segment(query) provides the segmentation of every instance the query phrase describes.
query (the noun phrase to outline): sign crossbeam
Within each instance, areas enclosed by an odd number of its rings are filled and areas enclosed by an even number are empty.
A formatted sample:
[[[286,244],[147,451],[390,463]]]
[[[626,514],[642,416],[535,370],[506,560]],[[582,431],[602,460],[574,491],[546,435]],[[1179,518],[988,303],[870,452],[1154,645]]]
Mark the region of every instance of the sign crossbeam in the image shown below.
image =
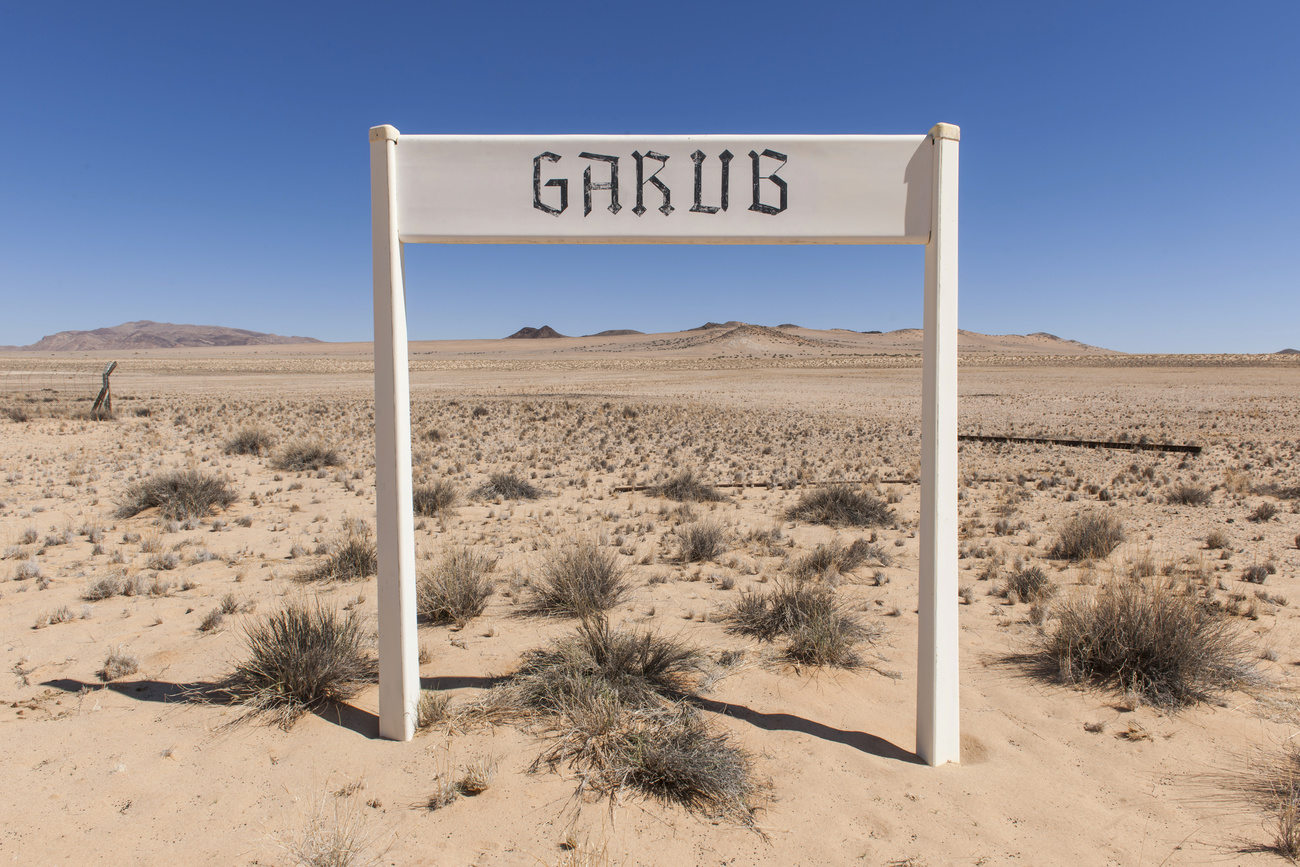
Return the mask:
[[[957,623],[957,197],[959,128],[939,123],[927,135],[855,136],[582,136],[494,136],[402,135],[390,125],[370,129],[374,274],[380,735],[404,741],[413,736],[419,690],[416,631],[409,388],[402,245],[410,243],[925,244],[921,518],[916,753],[928,765],[960,761]]]

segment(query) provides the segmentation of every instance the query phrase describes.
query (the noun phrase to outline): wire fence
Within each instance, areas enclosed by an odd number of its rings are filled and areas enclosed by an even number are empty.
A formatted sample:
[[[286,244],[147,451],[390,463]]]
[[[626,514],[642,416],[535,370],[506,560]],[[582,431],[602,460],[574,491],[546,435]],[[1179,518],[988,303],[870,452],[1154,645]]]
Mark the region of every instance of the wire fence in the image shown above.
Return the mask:
[[[10,358],[0,361],[0,408],[15,421],[28,417],[76,415],[90,413],[96,418],[111,417],[111,411],[92,412],[92,407],[103,386],[105,363],[99,360],[54,361],[43,359],[20,360]]]

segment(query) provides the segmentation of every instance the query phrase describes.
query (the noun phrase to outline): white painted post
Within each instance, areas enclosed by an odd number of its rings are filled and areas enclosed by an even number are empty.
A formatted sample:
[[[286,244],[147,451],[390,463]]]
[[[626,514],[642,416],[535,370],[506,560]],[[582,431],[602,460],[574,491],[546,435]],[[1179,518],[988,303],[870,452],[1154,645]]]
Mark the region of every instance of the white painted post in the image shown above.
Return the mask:
[[[922,436],[918,674],[916,754],[930,766],[960,761],[957,577],[957,485],[958,338],[957,319],[958,261],[958,170],[959,126],[939,123],[929,132],[933,143],[932,228],[925,254],[923,392],[922,397]]]
[[[408,348],[401,244],[396,219],[396,147],[401,134],[389,124],[370,129],[374,314],[376,501],[378,568],[377,593],[379,673],[379,735],[384,738],[403,741],[413,738],[419,690],[419,679],[415,600],[415,562],[412,493]]]

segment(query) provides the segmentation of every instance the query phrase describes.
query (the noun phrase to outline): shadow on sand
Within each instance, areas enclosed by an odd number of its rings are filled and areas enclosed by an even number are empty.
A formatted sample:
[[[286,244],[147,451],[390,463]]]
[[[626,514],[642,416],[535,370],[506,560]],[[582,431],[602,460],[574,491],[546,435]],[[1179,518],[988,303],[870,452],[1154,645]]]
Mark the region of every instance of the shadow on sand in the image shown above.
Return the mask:
[[[793,714],[760,712],[739,704],[722,702],[697,696],[690,696],[686,699],[702,710],[727,716],[767,731],[796,732],[843,745],[877,757],[919,765],[920,760],[915,754],[871,733],[840,730]],[[166,703],[205,704],[223,704],[214,698],[211,683],[177,683],[155,680],[114,681],[109,683],[89,682],[64,678],[41,682],[41,686],[75,694],[84,691],[107,690],[141,701]],[[318,718],[350,730],[369,739],[379,739],[378,715],[347,703],[337,703],[312,711]],[[466,688],[487,689],[507,681],[506,677],[451,676],[420,678],[421,689],[442,690]]]

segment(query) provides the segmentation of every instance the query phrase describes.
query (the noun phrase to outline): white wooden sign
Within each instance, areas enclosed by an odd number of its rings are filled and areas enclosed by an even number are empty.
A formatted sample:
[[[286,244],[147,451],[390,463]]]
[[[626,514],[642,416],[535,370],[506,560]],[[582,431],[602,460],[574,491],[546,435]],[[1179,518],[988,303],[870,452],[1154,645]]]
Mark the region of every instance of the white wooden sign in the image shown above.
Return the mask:
[[[476,137],[401,135],[395,154],[400,188],[396,206],[400,240],[404,242],[478,243],[926,243],[930,234],[931,162],[927,136],[773,136],[746,138],[727,136],[538,136]]]
[[[916,755],[931,765],[960,761],[957,596],[957,225],[958,127],[939,123],[926,135],[840,136],[471,136],[403,135],[387,124],[370,129],[374,266],[380,734],[402,741],[413,736],[419,692],[410,437],[409,377],[401,243],[925,244],[925,271],[918,675]]]

